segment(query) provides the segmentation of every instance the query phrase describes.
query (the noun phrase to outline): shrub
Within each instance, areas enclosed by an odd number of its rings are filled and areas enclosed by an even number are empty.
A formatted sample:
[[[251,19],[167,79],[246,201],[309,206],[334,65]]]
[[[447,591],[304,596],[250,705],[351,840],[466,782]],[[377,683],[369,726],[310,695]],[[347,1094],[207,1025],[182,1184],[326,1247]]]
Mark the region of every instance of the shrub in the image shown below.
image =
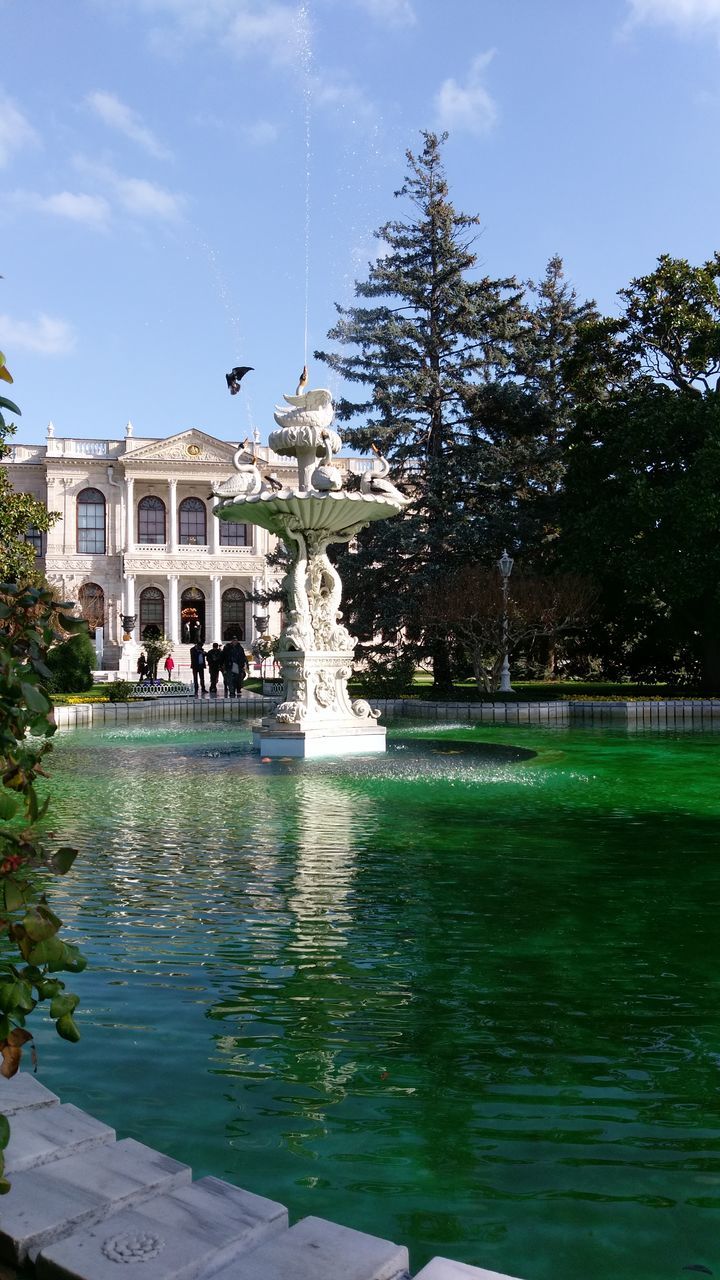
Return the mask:
[[[93,671],[96,660],[95,650],[84,625],[84,630],[54,646],[47,655],[46,664],[51,674],[49,686],[53,692],[72,692],[90,689],[93,684]]]
[[[118,680],[113,682],[109,682],[104,691],[109,702],[128,702],[134,686],[133,682],[122,680]]]
[[[379,651],[366,656],[366,668],[356,674],[356,681],[363,694],[370,697],[392,698],[399,697],[409,692],[412,686],[416,667],[415,657],[408,653],[399,653],[394,650],[390,652]]]

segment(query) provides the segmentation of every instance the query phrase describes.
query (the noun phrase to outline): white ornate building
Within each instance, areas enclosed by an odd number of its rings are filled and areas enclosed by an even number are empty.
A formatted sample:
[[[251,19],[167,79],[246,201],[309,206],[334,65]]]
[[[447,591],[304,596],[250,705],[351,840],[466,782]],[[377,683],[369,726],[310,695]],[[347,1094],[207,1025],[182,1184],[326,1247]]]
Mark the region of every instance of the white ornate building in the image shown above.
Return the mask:
[[[259,527],[221,522],[212,514],[215,501],[209,489],[232,474],[235,445],[194,429],[163,439],[136,438],[129,423],[123,439],[58,438],[49,424],[45,445],[14,445],[5,463],[13,486],[40,499],[61,517],[46,537],[31,532],[44,573],[65,599],[83,602],[103,621],[104,666],[119,667],[123,642],[122,615],[137,615],[133,640],[140,641],[147,626],[157,626],[178,646],[190,638],[180,616],[184,608],[195,608],[206,644],[237,636],[249,647],[256,637],[258,608],[250,599],[251,593],[268,585],[267,554],[276,540]],[[295,474],[294,460],[277,456],[265,447],[254,446],[262,470],[270,465],[280,480],[287,481]],[[340,459],[338,465],[364,470],[366,461]],[[277,634],[281,621],[271,613],[279,607],[271,605],[270,632]]]

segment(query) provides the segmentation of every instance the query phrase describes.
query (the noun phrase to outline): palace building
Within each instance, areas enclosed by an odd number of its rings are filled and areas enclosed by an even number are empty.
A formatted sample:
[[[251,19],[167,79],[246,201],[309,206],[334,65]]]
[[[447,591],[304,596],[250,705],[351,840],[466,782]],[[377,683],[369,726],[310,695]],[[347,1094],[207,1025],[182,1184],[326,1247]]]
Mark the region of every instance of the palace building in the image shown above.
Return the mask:
[[[277,540],[258,526],[219,521],[213,514],[211,487],[233,474],[233,456],[238,446],[193,428],[167,438],[137,438],[129,422],[123,439],[58,438],[49,424],[45,445],[14,445],[4,463],[14,488],[38,498],[61,517],[46,536],[30,529],[28,536],[35,543],[39,566],[63,598],[77,603],[99,632],[103,666],[110,669],[122,667],[123,616],[136,615],[133,641],[141,643],[147,627],[156,627],[178,646],[193,639],[182,611],[194,608],[205,643],[238,638],[251,647],[258,633],[257,615],[265,613],[250,596],[269,587],[267,555]],[[297,483],[295,462],[259,445],[253,447],[261,470],[271,469],[290,488]],[[337,465],[361,472],[370,464],[364,459],[337,459]],[[277,635],[280,628],[279,605],[270,605],[269,631]]]

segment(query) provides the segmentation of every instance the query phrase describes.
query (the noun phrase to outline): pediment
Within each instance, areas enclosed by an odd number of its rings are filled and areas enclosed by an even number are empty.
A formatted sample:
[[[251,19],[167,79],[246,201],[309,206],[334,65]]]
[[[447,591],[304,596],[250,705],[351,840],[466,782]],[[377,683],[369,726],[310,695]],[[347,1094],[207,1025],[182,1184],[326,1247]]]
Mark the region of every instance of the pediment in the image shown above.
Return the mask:
[[[191,429],[162,440],[156,441],[125,453],[123,459],[126,465],[138,462],[179,461],[198,464],[205,463],[221,463],[230,466],[238,445],[228,442],[222,441],[196,429]]]

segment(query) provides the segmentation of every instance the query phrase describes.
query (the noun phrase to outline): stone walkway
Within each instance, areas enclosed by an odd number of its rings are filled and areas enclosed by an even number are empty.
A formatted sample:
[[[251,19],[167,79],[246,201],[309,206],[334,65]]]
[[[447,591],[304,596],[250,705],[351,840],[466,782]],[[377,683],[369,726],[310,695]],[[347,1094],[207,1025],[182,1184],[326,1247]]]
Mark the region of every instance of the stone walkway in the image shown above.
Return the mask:
[[[408,1280],[408,1255],[406,1247],[313,1216],[290,1226],[285,1206],[210,1176],[194,1181],[190,1168],[132,1139],[117,1140],[114,1130],[72,1105],[62,1103],[29,1073],[20,1073],[10,1081],[0,1080],[0,1111],[10,1117],[11,1137],[6,1153],[6,1168],[13,1189],[0,1200],[0,1280],[32,1275],[45,1280],[229,1280]],[[414,1280],[513,1280],[490,1271],[435,1257]]]

